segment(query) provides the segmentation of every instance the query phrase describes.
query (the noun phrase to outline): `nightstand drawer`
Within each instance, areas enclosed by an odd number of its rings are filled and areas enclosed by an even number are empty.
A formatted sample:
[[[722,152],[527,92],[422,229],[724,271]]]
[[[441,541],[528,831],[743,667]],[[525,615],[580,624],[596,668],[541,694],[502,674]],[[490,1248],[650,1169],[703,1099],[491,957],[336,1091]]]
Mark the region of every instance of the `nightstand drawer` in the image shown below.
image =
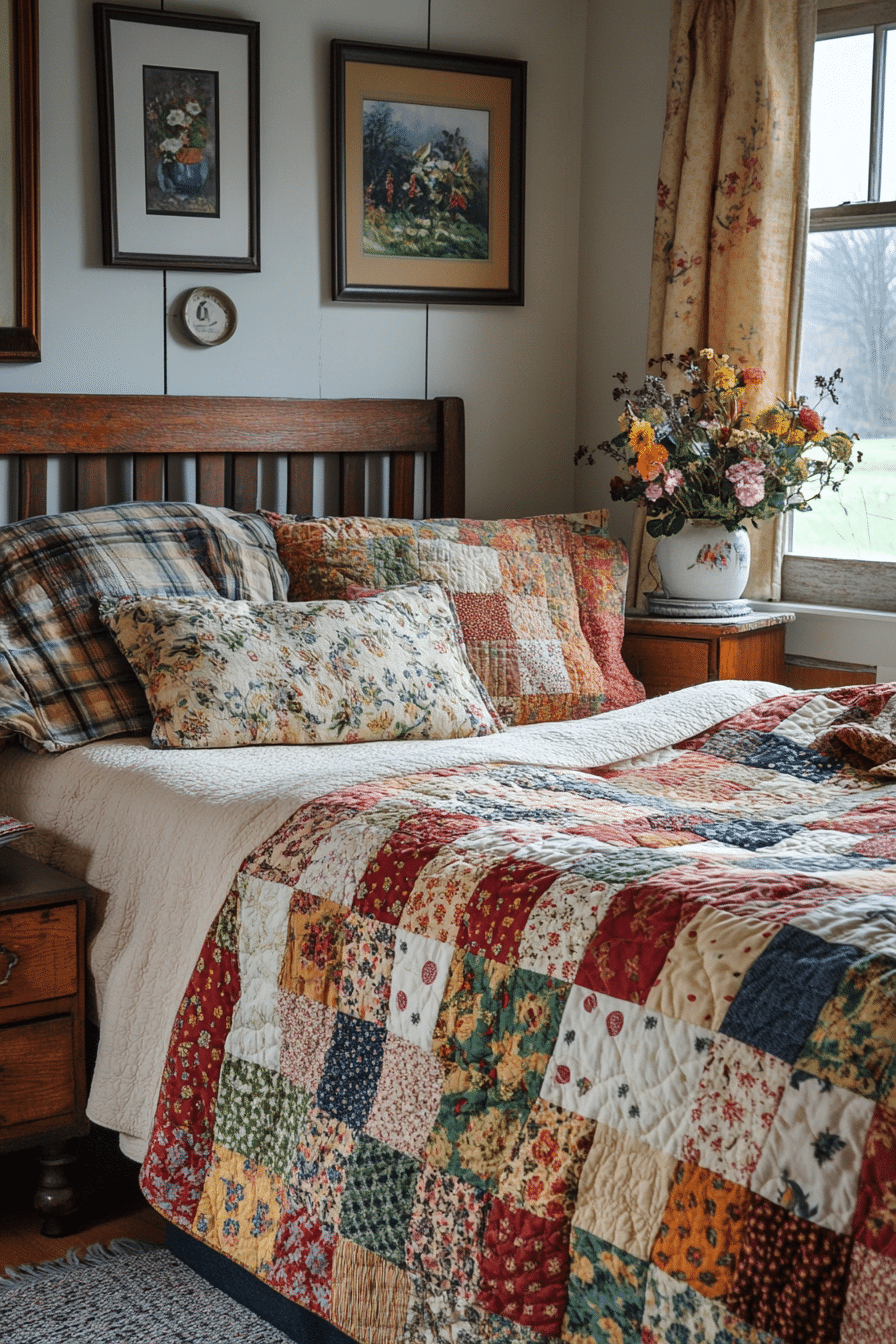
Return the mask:
[[[76,1099],[74,1056],[73,1018],[66,1016],[0,1028],[0,1130],[6,1131],[19,1126],[70,1114],[75,1109]]]
[[[74,903],[20,911],[0,917],[0,944],[19,960],[10,966],[11,958],[0,952],[0,981],[8,974],[7,983],[0,985],[0,1007],[11,1007],[16,1005],[74,995],[78,993],[78,930],[77,907]]]
[[[704,641],[681,639],[668,639],[652,636],[626,635],[622,648],[622,655],[633,675],[644,683],[648,696],[655,696],[707,681],[709,676],[709,644]]]

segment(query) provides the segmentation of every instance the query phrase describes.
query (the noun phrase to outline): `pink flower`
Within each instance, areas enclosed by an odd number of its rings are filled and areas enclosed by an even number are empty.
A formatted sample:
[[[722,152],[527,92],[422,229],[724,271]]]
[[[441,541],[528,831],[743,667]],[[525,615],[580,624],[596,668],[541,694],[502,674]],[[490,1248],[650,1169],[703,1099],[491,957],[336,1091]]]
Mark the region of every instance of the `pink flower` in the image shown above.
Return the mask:
[[[667,471],[664,478],[663,487],[667,494],[672,495],[677,488],[683,483],[683,473],[679,470],[674,468]]]
[[[764,469],[759,461],[752,459],[738,463],[726,470],[726,477],[735,485],[735,494],[740,504],[747,509],[763,501],[765,490]]]
[[[653,481],[646,487],[645,494],[646,498],[652,502],[656,501],[662,496],[663,490],[659,482]]]

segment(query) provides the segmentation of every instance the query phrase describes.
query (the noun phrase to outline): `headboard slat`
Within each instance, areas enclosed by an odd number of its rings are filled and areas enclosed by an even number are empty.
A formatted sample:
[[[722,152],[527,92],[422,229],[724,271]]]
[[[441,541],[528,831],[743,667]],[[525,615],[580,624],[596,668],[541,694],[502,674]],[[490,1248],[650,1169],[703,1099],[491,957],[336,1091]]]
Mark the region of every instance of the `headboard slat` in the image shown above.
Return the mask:
[[[226,504],[226,457],[224,453],[206,453],[197,456],[197,477],[196,481],[197,501],[201,504],[223,508]]]
[[[88,454],[78,457],[76,475],[76,497],[77,507],[81,509],[103,506],[107,501],[107,487],[106,476],[107,460],[105,454]]]
[[[290,454],[288,461],[287,488],[287,512],[303,515],[310,515],[313,511],[313,482],[314,462],[313,455]]]
[[[340,460],[341,469],[340,478],[340,513],[346,516],[362,516],[365,512],[365,457],[358,453],[345,453]]]
[[[233,508],[242,512],[253,512],[256,507],[258,495],[258,470],[259,456],[255,454],[233,455]]]
[[[390,497],[389,508],[390,516],[398,518],[412,518],[414,510],[415,456],[408,453],[393,453],[390,458]]]
[[[165,460],[163,454],[146,454],[134,456],[134,498],[139,501],[161,501],[165,499]]]
[[[20,519],[45,514],[47,509],[47,459],[43,457],[23,456],[20,462],[18,511]]]

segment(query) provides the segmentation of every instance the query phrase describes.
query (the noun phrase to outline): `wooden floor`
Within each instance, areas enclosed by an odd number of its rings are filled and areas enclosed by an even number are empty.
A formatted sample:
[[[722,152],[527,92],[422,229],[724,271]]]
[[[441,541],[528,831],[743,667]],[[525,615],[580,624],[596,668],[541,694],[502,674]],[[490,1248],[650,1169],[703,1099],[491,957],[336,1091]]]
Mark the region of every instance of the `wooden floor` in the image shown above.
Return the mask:
[[[116,1134],[95,1127],[89,1136],[71,1145],[78,1158],[73,1170],[80,1208],[66,1220],[65,1235],[51,1239],[40,1235],[41,1217],[32,1209],[33,1197],[38,1178],[37,1153],[29,1151],[0,1154],[0,1275],[6,1266],[38,1263],[64,1256],[70,1247],[82,1249],[97,1242],[106,1245],[113,1239],[123,1237],[154,1243],[164,1242],[166,1221],[148,1205],[138,1187],[138,1167],[119,1152]]]

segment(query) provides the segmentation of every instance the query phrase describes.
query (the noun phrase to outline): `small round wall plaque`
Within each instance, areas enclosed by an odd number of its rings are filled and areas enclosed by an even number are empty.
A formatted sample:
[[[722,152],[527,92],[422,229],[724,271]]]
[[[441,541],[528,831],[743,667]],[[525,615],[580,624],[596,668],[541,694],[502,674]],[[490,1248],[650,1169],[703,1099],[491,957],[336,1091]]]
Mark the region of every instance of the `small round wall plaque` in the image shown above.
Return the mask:
[[[217,346],[228,340],[236,328],[237,314],[232,300],[222,292],[214,288],[202,287],[191,290],[186,296],[183,304],[182,315],[185,330],[192,340],[203,346]]]

